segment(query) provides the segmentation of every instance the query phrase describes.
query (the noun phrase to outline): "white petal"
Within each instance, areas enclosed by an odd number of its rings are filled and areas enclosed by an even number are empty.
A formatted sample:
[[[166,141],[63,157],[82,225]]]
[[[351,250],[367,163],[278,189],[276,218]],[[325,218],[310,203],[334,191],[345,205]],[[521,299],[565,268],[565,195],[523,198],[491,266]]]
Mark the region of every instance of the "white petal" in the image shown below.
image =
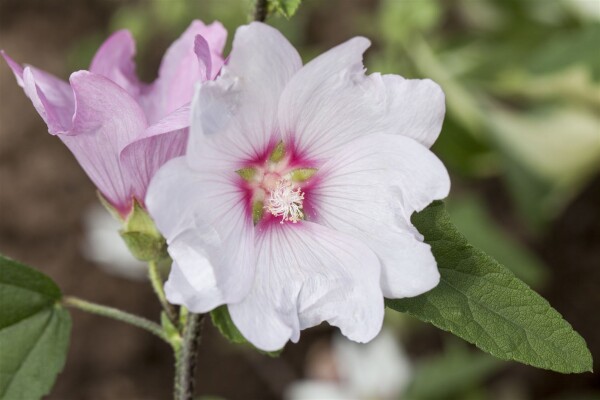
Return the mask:
[[[348,341],[342,337],[334,337],[333,344],[334,354],[339,375],[356,398],[366,399],[371,398],[386,399],[401,398],[402,393],[411,380],[411,366],[409,360],[398,343],[398,339],[393,336],[392,332],[384,329],[377,337],[367,345],[360,345]]]
[[[286,390],[285,400],[355,400],[352,393],[348,393],[342,385],[336,382],[332,382],[319,380],[303,380],[292,383]]]
[[[370,44],[367,39],[358,37],[341,44],[313,60],[301,69],[291,80],[282,94],[279,109],[279,116],[282,133],[287,142],[293,142],[301,155],[315,159],[328,159],[338,147],[359,136],[375,133],[398,134],[411,137],[429,147],[436,139],[440,131],[445,110],[443,93],[437,84],[429,80],[407,80],[399,76],[374,74],[365,76],[362,55]]]
[[[133,256],[120,236],[119,231],[122,227],[122,223],[115,218],[103,207],[98,203],[94,203],[90,208],[86,209],[83,216],[84,238],[82,245],[82,255],[87,259],[95,263],[107,272],[122,277],[138,281],[147,281],[147,266]]]
[[[420,211],[434,200],[446,197],[449,191],[450,183],[446,169],[439,159],[426,148],[412,139],[403,136],[376,134],[360,138],[340,148],[335,156],[321,168],[315,178],[315,187],[306,191],[306,198],[314,209],[314,220],[332,228],[353,235],[369,246],[382,261],[382,289],[386,297],[395,298],[416,296],[436,286],[439,280],[439,272],[428,245],[421,242],[421,237],[409,221],[413,211]]]
[[[232,181],[236,178],[211,172],[196,172],[189,168],[184,157],[179,157],[170,161],[161,168],[152,180],[146,198],[146,204],[161,233],[166,237],[170,253],[175,265],[167,286],[169,299],[179,304],[183,304],[194,312],[206,312],[221,304],[240,301],[249,291],[253,280],[255,260],[254,253],[254,229],[248,212],[244,195]],[[195,294],[191,296],[185,282],[194,288]]]
[[[281,225],[275,222],[264,229],[257,238],[257,256],[256,277],[250,294],[241,303],[228,305],[234,322],[243,335],[258,348],[268,351],[280,349],[290,339],[297,342],[301,330],[327,321],[332,325],[339,327],[344,335],[353,340],[363,342],[371,340],[380,331],[383,318],[383,297],[379,285],[380,268],[378,259],[368,247],[349,236],[310,222],[302,222],[296,225],[288,224]]]
[[[213,152],[212,148],[218,148],[226,153],[219,156],[222,162],[255,158],[264,152],[269,145],[278,135],[276,120],[278,99],[284,87],[291,77],[301,66],[301,61],[297,52],[285,38],[275,29],[260,23],[252,24],[238,28],[233,43],[232,51],[227,64],[223,68],[219,77],[214,81],[205,83],[198,88],[192,107],[192,125],[188,154],[192,165]],[[207,144],[213,140],[217,142]]]

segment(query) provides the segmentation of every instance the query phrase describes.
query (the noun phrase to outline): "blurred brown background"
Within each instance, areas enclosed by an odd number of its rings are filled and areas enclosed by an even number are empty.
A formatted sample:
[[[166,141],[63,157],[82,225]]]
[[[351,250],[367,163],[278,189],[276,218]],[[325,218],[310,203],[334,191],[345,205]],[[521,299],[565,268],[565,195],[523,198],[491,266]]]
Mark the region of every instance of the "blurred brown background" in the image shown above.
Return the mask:
[[[16,83],[9,69],[1,62],[0,77],[0,252],[38,268],[52,277],[66,293],[157,319],[159,308],[148,283],[108,274],[82,256],[83,214],[96,200],[95,189],[61,141],[47,134],[46,126]],[[507,168],[479,164],[475,174],[459,165],[471,155],[453,154],[452,144],[464,145],[454,132],[466,130],[464,120],[451,104],[444,134],[450,139],[437,150],[452,171],[454,188],[452,195],[459,199],[475,197],[494,227],[518,246],[518,251],[534,258],[544,269],[539,290],[588,342],[599,370],[600,348],[600,177],[598,169],[589,167],[556,208],[537,223],[526,220],[531,214],[515,196]],[[37,66],[65,79],[74,69],[85,68],[100,41],[116,27],[126,26],[133,30],[139,44],[138,70],[147,81],[154,77],[163,51],[193,17],[209,22],[222,17],[232,36],[235,25],[243,23],[250,8],[247,1],[183,1],[197,15],[178,14],[167,23],[152,25],[152,30],[141,37],[139,21],[149,18],[154,3],[163,3],[162,9],[177,8],[177,0],[125,2],[95,0],[77,1],[41,1],[1,0],[0,5],[0,47],[18,61]],[[72,341],[65,370],[61,374],[49,399],[168,399],[171,394],[173,360],[168,347],[154,337],[127,325],[74,311]],[[301,343],[288,345],[280,358],[273,358],[227,343],[214,329],[207,320],[199,356],[198,393],[232,399],[281,399],[290,383],[303,377],[309,348],[330,336],[331,330],[323,325],[303,333]],[[410,64],[410,74],[427,77],[425,61],[388,58],[385,54],[395,49],[374,25],[382,24],[382,9],[404,1],[350,0],[307,0],[293,21],[273,20],[302,51],[305,58],[360,33],[374,39],[372,65],[404,75],[403,65]],[[599,399],[600,378],[594,374],[564,375],[534,369],[514,363],[503,363],[501,367],[471,385],[480,396],[468,398],[527,399]],[[432,46],[460,31],[462,43],[477,42],[491,34],[469,24],[460,13],[465,4],[478,8],[488,0],[435,2],[441,10],[434,26],[417,26]],[[398,327],[405,349],[415,362],[443,353],[449,335],[408,319]],[[494,147],[495,139],[475,143],[469,138],[475,156],[503,153]],[[515,111],[524,112],[523,102],[537,99],[503,91]],[[546,29],[558,32],[598,22],[583,23],[573,16],[566,22]],[[532,2],[543,8],[559,1]],[[509,46],[513,39],[499,37],[498,41]],[[533,207],[543,208],[542,199],[533,200]],[[597,113],[599,98],[595,98],[591,107]],[[456,392],[447,398],[466,398]],[[508,257],[514,247],[503,248]],[[411,51],[411,44],[399,51]]]

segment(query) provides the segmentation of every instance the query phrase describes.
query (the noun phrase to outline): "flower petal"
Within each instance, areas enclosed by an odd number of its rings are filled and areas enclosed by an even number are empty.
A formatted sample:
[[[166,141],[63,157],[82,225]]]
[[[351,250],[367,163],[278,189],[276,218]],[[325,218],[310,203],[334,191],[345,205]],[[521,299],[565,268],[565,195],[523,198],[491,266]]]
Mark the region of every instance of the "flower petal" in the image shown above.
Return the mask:
[[[271,351],[279,349],[289,340],[298,341],[301,330],[327,321],[332,325],[339,327],[344,335],[353,340],[363,342],[371,340],[380,331],[384,312],[383,297],[379,286],[380,276],[379,261],[370,249],[352,237],[311,222],[302,222],[296,225],[274,223],[261,232],[257,239],[258,254],[255,280],[251,292],[242,302],[228,305],[231,317],[242,334],[253,344],[262,350]]]
[[[389,298],[413,297],[436,286],[439,280],[439,274],[435,260],[427,244],[422,243],[422,238],[410,222],[410,217],[414,211],[420,211],[434,200],[446,197],[449,191],[450,183],[447,171],[439,159],[425,147],[410,138],[396,135],[373,134],[355,140],[339,149],[337,154],[321,168],[314,178],[315,186],[306,190],[306,198],[310,203],[310,209],[314,209],[314,215],[309,215],[317,222],[354,236],[367,245],[375,252],[382,262],[382,288],[385,296]]]
[[[298,153],[305,157],[324,160],[333,155],[338,147],[359,136],[375,133],[398,134],[411,137],[429,147],[436,139],[440,131],[445,110],[443,93],[437,84],[429,80],[407,80],[399,76],[374,74],[365,76],[362,55],[371,43],[366,38],[356,37],[332,49],[305,65],[291,80],[282,94],[279,106],[279,118],[285,142],[294,143]]]
[[[282,90],[291,77],[301,66],[301,61],[297,52],[285,38],[275,29],[259,22],[238,28],[234,39],[232,51],[227,64],[223,68],[219,77],[213,82],[207,82],[199,88],[193,103],[192,130],[188,152],[191,164],[202,159],[216,148],[222,149],[225,160],[235,160],[254,159],[264,154],[267,148],[278,135],[276,121],[278,99]],[[211,146],[206,144],[212,141],[216,142]]]
[[[161,232],[167,239],[170,254],[177,266],[166,287],[168,297],[172,302],[184,305],[194,312],[206,312],[221,304],[240,301],[250,290],[254,274],[254,227],[245,206],[244,193],[239,190],[232,181],[235,177],[219,175],[213,172],[200,173],[189,169],[185,157],[178,157],[165,164],[152,179],[146,198],[147,207]],[[184,283],[183,278],[195,290],[192,294]]]
[[[177,40],[167,50],[159,68],[159,76],[148,93],[142,101],[150,122],[154,123],[184,105],[190,102],[193,96],[195,83],[207,80],[205,66],[200,66],[198,56],[195,52],[195,40],[197,35],[201,35],[211,48],[212,63],[218,66],[221,52],[226,38],[226,31],[218,21],[207,26],[199,20],[195,20]]]
[[[151,179],[161,166],[171,159],[183,155],[187,144],[190,113],[190,106],[186,105],[149,127],[138,137],[123,148],[120,154],[120,160],[124,175],[132,186],[133,194],[140,202],[144,202],[146,191]]]
[[[76,104],[76,109],[71,130],[59,136],[71,151],[87,174],[107,200],[119,210],[124,213],[131,207],[131,201],[130,186],[122,174],[119,161],[119,154],[122,148],[146,128],[146,121],[143,112],[131,96],[109,79],[102,76],[85,71],[79,71],[71,75],[70,81]]]
[[[212,63],[212,59],[211,50],[209,45],[205,38],[200,35],[196,35],[194,43],[194,52],[198,58],[199,66],[201,70],[201,75],[203,80],[209,80],[213,78]]]
[[[127,91],[134,99],[138,99],[144,87],[136,75],[134,57],[136,52],[134,39],[128,30],[119,30],[111,35],[101,46],[96,53],[91,63],[89,71],[104,76],[108,78]]]
[[[40,115],[46,123],[51,134],[55,134],[67,132],[71,129],[73,115],[75,108],[73,93],[68,83],[48,73],[30,66],[23,68],[2,51],[2,55],[16,77],[18,84],[22,87],[29,98]]]

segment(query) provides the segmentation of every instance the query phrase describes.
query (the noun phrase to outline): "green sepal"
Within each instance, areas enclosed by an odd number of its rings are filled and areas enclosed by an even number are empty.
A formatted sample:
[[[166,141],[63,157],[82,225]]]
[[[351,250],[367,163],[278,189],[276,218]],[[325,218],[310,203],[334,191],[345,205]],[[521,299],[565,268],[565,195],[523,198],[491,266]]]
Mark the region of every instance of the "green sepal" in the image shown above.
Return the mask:
[[[264,213],[264,203],[261,201],[254,201],[252,207],[252,212],[253,222],[255,226],[263,217]]]
[[[51,279],[40,272],[22,264],[0,255],[0,399],[40,399],[50,391],[58,374],[64,367],[70,339],[71,325],[70,313],[61,305],[62,296],[61,291]]]
[[[276,163],[282,160],[285,156],[286,152],[284,143],[280,141],[275,147],[271,153],[269,157],[269,161]]]
[[[258,171],[254,168],[252,167],[246,167],[248,168],[243,168],[236,171],[235,172],[243,179],[248,182],[252,181]]]
[[[168,257],[166,242],[155,226],[153,221],[149,215],[136,199],[134,199],[132,209],[120,231],[120,234],[132,254],[141,261],[157,261]]]
[[[318,170],[317,168],[299,168],[301,169],[296,169],[290,172],[290,177],[292,181],[297,182],[303,182],[311,178]]]
[[[100,191],[96,191],[98,199],[105,209],[117,220],[121,222],[124,222],[124,220],[120,213],[116,210],[102,194]]]

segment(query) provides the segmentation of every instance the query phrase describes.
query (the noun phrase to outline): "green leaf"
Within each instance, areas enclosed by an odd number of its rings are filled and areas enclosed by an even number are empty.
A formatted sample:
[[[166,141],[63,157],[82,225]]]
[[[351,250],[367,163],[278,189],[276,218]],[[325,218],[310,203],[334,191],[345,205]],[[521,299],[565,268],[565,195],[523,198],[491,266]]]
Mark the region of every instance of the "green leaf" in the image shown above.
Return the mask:
[[[296,12],[300,5],[302,0],[269,0],[268,5],[269,14],[274,13],[272,12],[277,12],[283,16],[288,19],[292,17]]]
[[[70,315],[59,303],[62,296],[59,288],[47,277],[41,273],[19,263],[0,255],[0,331],[0,399],[39,399],[50,391],[58,373],[63,369],[69,342],[71,323]]]
[[[470,243],[494,258],[513,272],[515,276],[530,286],[538,288],[547,279],[547,273],[545,265],[535,255],[504,231],[488,214],[481,201],[476,196],[468,195],[459,197],[446,203],[446,207],[456,228],[463,234]]]
[[[511,272],[483,252],[471,246],[452,224],[443,204],[438,200],[421,212],[413,215],[412,221],[431,246],[441,274],[441,280],[437,287],[427,293],[413,298],[390,300],[386,301],[387,306],[397,311],[405,312],[454,334],[501,359],[518,361],[533,366],[565,373],[592,371],[592,357],[584,341],[548,302],[515,277]]]

